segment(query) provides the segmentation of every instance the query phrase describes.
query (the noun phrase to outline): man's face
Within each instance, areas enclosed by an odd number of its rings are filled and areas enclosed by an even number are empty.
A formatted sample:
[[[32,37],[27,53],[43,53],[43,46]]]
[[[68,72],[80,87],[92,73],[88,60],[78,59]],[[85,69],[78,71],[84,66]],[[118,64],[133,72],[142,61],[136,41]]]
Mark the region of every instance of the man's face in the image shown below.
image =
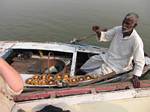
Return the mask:
[[[136,25],[136,21],[135,18],[129,16],[128,18],[128,16],[123,20],[122,25],[122,32],[125,33],[131,32]]]

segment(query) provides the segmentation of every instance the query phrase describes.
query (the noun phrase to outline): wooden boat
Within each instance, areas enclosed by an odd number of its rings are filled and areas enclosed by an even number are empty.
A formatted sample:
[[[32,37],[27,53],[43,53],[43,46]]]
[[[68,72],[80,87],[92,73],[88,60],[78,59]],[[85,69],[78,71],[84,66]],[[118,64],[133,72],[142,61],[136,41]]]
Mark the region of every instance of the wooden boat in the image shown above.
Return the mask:
[[[92,56],[101,52],[105,52],[108,48],[101,48],[101,47],[82,44],[71,44],[67,43],[47,42],[43,43],[37,42],[29,42],[7,41],[0,41],[0,56],[2,57],[18,71],[21,75],[24,81],[24,92],[20,95],[13,98],[21,107],[25,108],[30,105],[30,106],[34,107],[40,104],[46,103],[51,104],[65,103],[69,105],[74,104],[89,102],[121,99],[128,98],[143,97],[150,96],[150,88],[149,90],[150,85],[149,80],[141,80],[141,88],[137,89],[133,89],[132,83],[129,81],[132,76],[132,70],[125,73],[119,74],[114,77],[109,76],[103,79],[96,79],[89,77],[80,77],[75,74],[77,70],[81,67],[84,62]],[[146,65],[143,71],[143,77],[150,69],[150,58],[146,55]]]

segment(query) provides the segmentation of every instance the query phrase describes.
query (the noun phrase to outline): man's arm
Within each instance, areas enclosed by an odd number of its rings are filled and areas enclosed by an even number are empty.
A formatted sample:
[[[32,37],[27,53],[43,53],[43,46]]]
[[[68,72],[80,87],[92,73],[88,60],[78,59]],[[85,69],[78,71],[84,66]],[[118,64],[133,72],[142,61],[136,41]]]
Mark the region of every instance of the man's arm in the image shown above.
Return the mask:
[[[23,82],[21,77],[18,72],[7,63],[4,59],[0,58],[0,74],[1,76],[12,90],[15,92],[21,92],[19,91],[23,90]]]
[[[109,29],[109,30],[105,28],[101,28],[98,26],[94,26],[93,25],[92,30],[96,33],[98,41],[103,41],[104,42],[111,41],[114,36],[115,36],[116,30],[117,27],[115,27],[111,29]]]
[[[139,88],[140,86],[139,76],[140,77],[141,77],[145,63],[145,59],[144,54],[143,44],[142,40],[139,39],[137,42],[135,40],[135,44],[133,52],[134,51],[133,53],[134,65],[133,77],[132,80],[133,85],[135,88]]]

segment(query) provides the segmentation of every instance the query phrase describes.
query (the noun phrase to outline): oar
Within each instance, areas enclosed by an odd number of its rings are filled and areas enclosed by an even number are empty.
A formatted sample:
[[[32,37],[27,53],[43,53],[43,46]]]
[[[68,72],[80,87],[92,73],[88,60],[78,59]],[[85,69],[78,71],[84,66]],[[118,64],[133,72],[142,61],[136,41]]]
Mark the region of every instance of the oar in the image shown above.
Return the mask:
[[[89,34],[89,35],[78,38],[75,38],[69,42],[72,44],[74,44],[82,41],[92,37],[97,35],[95,34],[95,32],[94,34]]]
[[[82,41],[90,38],[97,35],[95,34],[97,33],[94,33],[90,34],[86,36],[78,38],[74,38],[72,41],[69,42],[72,44],[74,44]],[[106,28],[102,28],[101,31],[105,31],[104,32],[108,30]]]

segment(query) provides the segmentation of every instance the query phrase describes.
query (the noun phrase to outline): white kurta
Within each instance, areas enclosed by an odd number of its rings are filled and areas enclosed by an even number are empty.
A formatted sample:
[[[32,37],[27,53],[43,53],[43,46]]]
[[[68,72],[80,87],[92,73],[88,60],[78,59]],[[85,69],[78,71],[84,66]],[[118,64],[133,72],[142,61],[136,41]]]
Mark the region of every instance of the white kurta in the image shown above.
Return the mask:
[[[122,30],[122,26],[118,26],[111,29],[106,32],[101,32],[101,36],[99,41],[111,41],[110,47],[106,53],[102,53],[99,55],[93,57],[96,57],[96,60],[98,60],[98,56],[101,61],[102,59],[107,66],[108,64],[108,67],[117,73],[121,73],[126,71],[131,70],[132,66],[132,61],[133,59],[135,64],[134,66],[134,70],[133,74],[137,76],[141,76],[145,62],[144,56],[143,43],[140,37],[136,31],[135,28],[133,31],[130,36],[125,37],[123,38]],[[84,64],[81,68],[82,69],[83,67],[83,70],[86,69],[88,63],[95,64],[90,62],[92,62],[91,60],[95,58],[91,57],[91,59]],[[93,67],[95,66],[93,65],[92,65]],[[97,64],[96,66],[98,67]],[[90,66],[89,64],[88,66]],[[94,60],[93,61],[94,63]]]

